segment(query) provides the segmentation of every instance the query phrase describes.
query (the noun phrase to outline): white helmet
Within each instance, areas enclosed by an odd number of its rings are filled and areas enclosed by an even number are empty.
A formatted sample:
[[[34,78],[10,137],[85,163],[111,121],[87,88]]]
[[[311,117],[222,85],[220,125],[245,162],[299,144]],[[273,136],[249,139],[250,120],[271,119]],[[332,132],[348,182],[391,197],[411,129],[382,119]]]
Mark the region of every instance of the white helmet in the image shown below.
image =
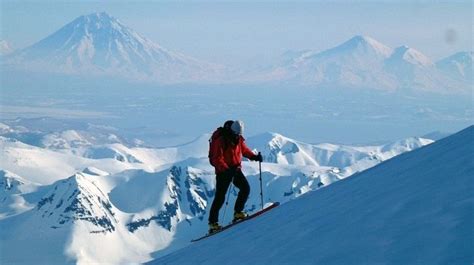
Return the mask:
[[[231,130],[234,134],[241,135],[243,134],[244,128],[244,123],[242,121],[238,120],[237,120],[233,122],[231,126]]]

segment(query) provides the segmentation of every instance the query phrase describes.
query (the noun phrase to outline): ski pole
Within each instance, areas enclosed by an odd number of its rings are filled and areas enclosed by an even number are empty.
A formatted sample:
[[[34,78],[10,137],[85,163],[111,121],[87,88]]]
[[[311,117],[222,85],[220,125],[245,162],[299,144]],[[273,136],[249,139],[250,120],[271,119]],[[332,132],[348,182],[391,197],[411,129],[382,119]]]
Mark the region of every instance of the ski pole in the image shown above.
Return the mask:
[[[263,196],[262,179],[262,174],[261,165],[261,161],[259,161],[259,175],[260,185],[260,189],[261,205],[262,211],[264,206],[263,203]],[[261,158],[261,152],[260,152],[258,154]]]

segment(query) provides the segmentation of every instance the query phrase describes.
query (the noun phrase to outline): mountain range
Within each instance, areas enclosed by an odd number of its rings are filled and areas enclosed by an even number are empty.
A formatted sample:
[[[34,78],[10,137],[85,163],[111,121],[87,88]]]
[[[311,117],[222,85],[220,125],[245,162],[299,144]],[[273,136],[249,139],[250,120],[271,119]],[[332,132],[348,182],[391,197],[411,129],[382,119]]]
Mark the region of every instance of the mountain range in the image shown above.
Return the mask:
[[[427,56],[413,48],[403,46],[393,49],[368,36],[356,36],[333,48],[321,52],[307,51],[287,53],[281,63],[272,69],[261,72],[256,78],[261,78],[262,81],[275,81],[302,84],[309,86],[353,88],[369,88],[382,91],[429,92],[450,94],[455,93],[466,93],[471,91],[472,71],[472,52],[461,52],[435,63]]]
[[[27,127],[28,123],[17,120],[1,124],[0,146],[2,150],[0,176],[0,242],[4,242],[0,262],[5,263],[27,262],[54,263],[74,262],[83,263],[132,263],[148,261],[188,245],[190,239],[198,236],[206,231],[208,214],[215,187],[215,177],[213,169],[209,164],[207,156],[209,134],[200,136],[193,142],[180,146],[164,148],[152,148],[129,143],[107,129],[84,130],[44,131]],[[273,201],[284,203],[290,202],[310,192],[322,189],[400,154],[431,144],[433,140],[414,137],[383,145],[365,146],[346,146],[330,144],[307,144],[276,133],[266,133],[247,138],[248,145],[263,153],[262,172],[265,203]],[[245,209],[251,213],[260,207],[258,171],[258,163],[243,161],[243,169],[253,190]],[[231,188],[230,205],[236,199],[236,190]],[[230,221],[230,213],[224,217],[221,210],[221,219],[223,223]]]
[[[319,87],[353,89],[363,88],[381,91],[424,92],[447,94],[463,94],[472,92],[472,52],[460,52],[439,61],[435,62],[418,50],[407,46],[403,46],[393,49],[368,36],[356,36],[338,46],[322,51],[297,51],[285,53],[280,63],[261,68],[249,66],[239,72],[233,68],[202,61],[164,48],[139,34],[105,12],[82,15],[49,36],[30,46],[13,52],[9,49],[2,58],[3,69],[16,69],[31,71],[63,73],[92,77],[97,76],[124,77],[131,80],[153,81],[162,83],[207,82],[223,84],[234,83],[255,83],[286,84]],[[2,42],[2,50],[8,46],[6,42]]]

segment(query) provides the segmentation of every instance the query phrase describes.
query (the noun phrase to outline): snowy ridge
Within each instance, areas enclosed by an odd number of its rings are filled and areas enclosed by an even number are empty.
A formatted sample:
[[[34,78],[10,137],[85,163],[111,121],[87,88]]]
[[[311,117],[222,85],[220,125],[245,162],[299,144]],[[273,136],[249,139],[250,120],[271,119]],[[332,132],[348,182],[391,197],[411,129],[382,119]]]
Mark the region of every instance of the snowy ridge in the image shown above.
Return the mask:
[[[39,185],[28,181],[17,175],[9,171],[5,170],[0,170],[0,220],[7,217],[15,215],[34,208],[34,204],[28,202],[22,195],[33,192],[37,190]]]
[[[316,56],[328,56],[330,55],[344,53],[348,56],[354,56],[354,54],[363,55],[368,53],[373,54],[381,58],[386,58],[392,54],[392,49],[378,41],[372,38],[367,36],[358,35],[353,37],[347,41],[336,47],[323,52]]]
[[[474,52],[459,52],[441,60],[436,63],[437,67],[449,75],[455,78],[472,82],[474,73],[473,72],[473,58]]]
[[[358,161],[369,160],[386,160],[401,153],[415,149],[433,142],[432,140],[420,138],[411,138],[398,141],[390,144],[379,146],[356,147],[350,146],[327,144],[322,144],[312,145],[296,141],[276,133],[267,133],[253,137],[248,140],[249,145],[254,147],[261,152],[265,162],[284,164],[302,165],[324,166],[329,167],[342,168],[353,165]]]
[[[31,186],[34,186],[34,184],[11,172],[4,170],[0,170],[0,174],[1,182],[0,186],[3,188],[2,191],[7,191],[13,193],[24,193],[33,190]]]
[[[115,216],[113,207],[105,194],[89,176],[83,173],[78,173],[64,180],[61,180],[53,185],[48,193],[38,202],[37,207],[38,214],[49,224],[51,228],[56,229],[60,228],[68,223],[82,221],[88,223],[90,233],[105,233],[114,231],[118,221]]]
[[[375,167],[329,187],[308,194],[281,206],[258,218],[244,223],[234,228],[155,260],[147,264],[241,264],[243,259],[248,264],[370,264],[376,263],[395,264],[425,263],[430,264],[469,264],[473,262],[472,249],[472,207],[474,200],[472,193],[474,162],[472,158],[474,142],[474,125],[460,132],[435,143],[384,162]]]
[[[410,64],[425,67],[429,67],[434,65],[434,64],[427,56],[416,50],[407,46],[403,46],[396,48],[391,56],[395,60],[401,60],[405,61]]]

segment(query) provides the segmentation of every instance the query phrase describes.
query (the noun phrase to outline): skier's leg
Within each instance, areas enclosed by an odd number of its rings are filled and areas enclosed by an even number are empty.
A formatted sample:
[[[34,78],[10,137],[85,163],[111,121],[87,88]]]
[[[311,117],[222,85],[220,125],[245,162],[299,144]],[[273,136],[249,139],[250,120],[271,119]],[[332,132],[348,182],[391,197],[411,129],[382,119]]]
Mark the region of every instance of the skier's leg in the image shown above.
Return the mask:
[[[235,212],[239,212],[243,211],[244,208],[250,192],[250,188],[249,184],[247,180],[241,171],[239,170],[235,176],[234,175],[233,182],[234,184],[239,190],[238,196],[235,205],[234,210]]]
[[[218,222],[219,212],[220,209],[225,201],[225,196],[229,186],[231,182],[231,176],[227,176],[226,174],[218,174],[216,177],[216,191],[215,196],[213,202],[211,206],[209,217],[209,223],[214,223]]]

